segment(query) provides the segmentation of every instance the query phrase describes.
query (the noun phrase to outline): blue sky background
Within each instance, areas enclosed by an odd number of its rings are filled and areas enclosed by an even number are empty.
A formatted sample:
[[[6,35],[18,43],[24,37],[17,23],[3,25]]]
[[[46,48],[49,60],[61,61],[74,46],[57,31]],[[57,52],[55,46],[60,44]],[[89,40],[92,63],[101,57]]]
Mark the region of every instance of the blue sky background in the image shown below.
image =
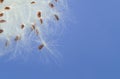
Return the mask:
[[[64,57],[63,62],[61,67],[57,67],[57,66],[53,64],[51,66],[50,64],[46,65],[42,65],[39,63],[35,63],[30,61],[26,62],[23,62],[19,60],[15,61],[5,62],[2,60],[0,60],[0,79],[120,79],[120,0],[69,0],[69,5],[72,12],[72,15],[74,19],[74,20],[73,24],[71,20],[71,23],[67,26],[66,27],[68,28],[63,38],[63,47],[59,47],[60,51]]]

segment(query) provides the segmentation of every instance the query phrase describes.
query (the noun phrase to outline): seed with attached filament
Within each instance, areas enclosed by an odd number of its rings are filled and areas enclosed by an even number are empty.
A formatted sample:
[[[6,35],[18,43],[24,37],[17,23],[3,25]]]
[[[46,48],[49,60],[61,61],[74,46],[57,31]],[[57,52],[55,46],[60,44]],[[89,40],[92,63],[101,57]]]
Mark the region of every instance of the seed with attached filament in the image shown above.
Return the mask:
[[[4,19],[0,20],[0,23],[2,23],[6,22],[6,20],[2,20]]]
[[[54,4],[53,3],[49,3],[49,5],[52,9],[54,6]]]
[[[37,14],[38,18],[42,17],[41,16],[41,14],[40,10]]]
[[[0,0],[0,3],[3,3],[4,0]]]
[[[22,24],[21,27],[22,30],[24,28],[24,24]]]
[[[10,10],[10,7],[6,7],[3,9],[7,10]]]
[[[17,41],[21,39],[21,37],[20,36],[16,36],[15,39],[15,41]]]
[[[3,33],[3,29],[0,29],[0,33]]]
[[[41,44],[38,48],[40,51],[44,46],[44,44]]]
[[[43,24],[43,19],[40,19],[40,23]]]
[[[31,4],[35,4],[37,2],[33,1],[32,0]]]
[[[58,15],[55,14],[54,17],[55,15],[56,20],[60,20],[59,19]]]
[[[1,17],[5,14],[2,13],[0,13],[0,17]]]

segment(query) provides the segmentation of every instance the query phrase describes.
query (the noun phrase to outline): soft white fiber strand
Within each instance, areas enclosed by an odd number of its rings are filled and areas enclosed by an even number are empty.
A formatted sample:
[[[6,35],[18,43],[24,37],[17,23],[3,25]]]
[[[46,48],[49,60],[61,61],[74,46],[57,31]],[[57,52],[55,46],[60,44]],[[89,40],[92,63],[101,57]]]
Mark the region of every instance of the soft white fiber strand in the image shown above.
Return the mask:
[[[50,54],[53,54],[53,52],[50,46],[53,46],[47,44],[52,44],[53,41],[57,39],[57,36],[59,36],[60,30],[63,28],[59,25],[63,20],[62,21],[63,14],[63,10],[65,7],[62,0],[58,1],[60,0],[0,0],[0,38],[0,54],[1,56],[5,55],[9,53],[13,53],[14,55],[18,54],[28,53],[32,53],[36,51],[39,52],[41,52],[41,50],[46,50],[50,52]]]

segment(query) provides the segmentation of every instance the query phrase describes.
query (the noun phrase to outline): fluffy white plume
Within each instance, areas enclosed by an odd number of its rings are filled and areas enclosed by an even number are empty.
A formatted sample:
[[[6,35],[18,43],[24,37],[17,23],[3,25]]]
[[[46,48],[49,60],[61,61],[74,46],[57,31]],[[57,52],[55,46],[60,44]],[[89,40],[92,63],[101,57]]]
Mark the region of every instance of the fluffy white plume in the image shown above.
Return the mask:
[[[61,20],[62,10],[61,8],[63,8],[63,1],[55,0],[0,0],[0,44],[0,51],[1,55],[3,55],[7,53],[12,52],[17,53],[21,51],[30,52],[32,52],[32,50],[40,50],[45,47],[46,48],[49,50],[50,50],[46,43],[46,42],[50,42],[48,41],[54,38],[51,38],[56,32],[58,27],[59,29],[60,27],[55,26],[58,22],[59,24],[59,20]],[[53,37],[55,38],[57,37]]]

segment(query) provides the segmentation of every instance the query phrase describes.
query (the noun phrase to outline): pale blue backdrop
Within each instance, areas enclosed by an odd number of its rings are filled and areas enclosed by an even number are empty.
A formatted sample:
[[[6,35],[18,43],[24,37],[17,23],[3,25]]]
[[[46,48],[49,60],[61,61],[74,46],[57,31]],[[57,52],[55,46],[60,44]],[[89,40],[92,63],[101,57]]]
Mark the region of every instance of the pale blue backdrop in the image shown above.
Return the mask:
[[[71,13],[72,19],[75,21],[70,20],[71,23],[66,26],[67,31],[66,29],[65,35],[63,35],[63,41],[62,45],[59,49],[63,56],[63,61],[61,66],[59,67],[54,64],[50,65],[42,65],[39,63],[34,63],[29,61],[27,62],[22,62],[21,60],[6,62],[4,62],[1,58],[0,63],[0,79],[120,79],[120,0],[69,0],[68,2]],[[5,59],[7,58],[2,58]]]

